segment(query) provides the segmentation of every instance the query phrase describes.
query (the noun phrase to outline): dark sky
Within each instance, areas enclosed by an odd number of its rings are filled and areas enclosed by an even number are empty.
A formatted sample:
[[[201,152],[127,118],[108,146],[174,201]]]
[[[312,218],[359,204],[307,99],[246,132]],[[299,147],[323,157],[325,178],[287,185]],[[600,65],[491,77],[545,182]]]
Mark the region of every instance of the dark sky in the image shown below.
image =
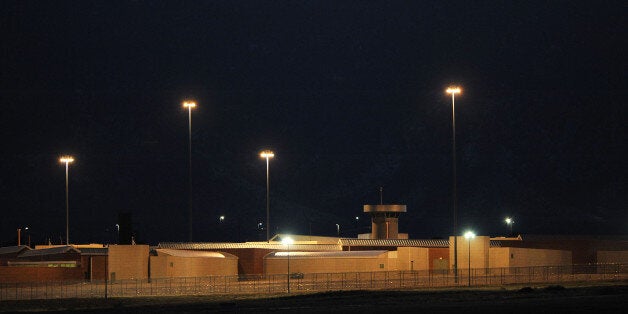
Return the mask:
[[[1,1],[0,89],[2,151],[0,155],[0,244],[14,244],[18,226],[29,226],[34,243],[65,238],[65,167],[57,161],[60,154],[72,154],[77,161],[70,165],[70,239],[75,243],[115,241],[114,228],[120,212],[131,213],[138,242],[187,241],[188,161],[188,116],[181,104],[184,99],[195,99],[199,106],[192,114],[194,241],[250,241],[266,238],[255,227],[265,220],[265,162],[257,154],[266,147],[275,151],[277,157],[271,161],[271,231],[334,236],[338,222],[345,237],[368,231],[369,221],[361,206],[379,202],[378,187],[384,186],[383,202],[407,204],[408,212],[400,217],[400,230],[415,238],[443,237],[452,233],[452,130],[451,99],[444,91],[449,84],[460,84],[464,92],[456,98],[456,131],[458,170],[459,230],[471,228],[481,235],[504,235],[507,231],[503,218],[514,216],[514,231],[529,234],[625,234],[628,227],[628,189],[626,160],[627,38],[626,5],[621,1],[120,1]],[[220,215],[227,216],[223,224],[217,223]]]

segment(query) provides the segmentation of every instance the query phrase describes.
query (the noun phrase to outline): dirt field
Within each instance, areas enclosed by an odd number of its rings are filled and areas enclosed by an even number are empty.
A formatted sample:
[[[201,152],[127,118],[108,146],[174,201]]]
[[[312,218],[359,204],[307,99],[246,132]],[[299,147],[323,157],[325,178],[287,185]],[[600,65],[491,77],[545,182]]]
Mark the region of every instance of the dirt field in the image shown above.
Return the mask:
[[[32,301],[0,301],[0,312],[43,312],[138,313],[167,313],[171,312],[188,313],[216,312],[261,313],[277,312],[292,313],[383,313],[387,312],[402,313],[549,313],[621,313],[628,304],[628,282],[591,286],[540,286],[536,287],[514,286],[501,288],[481,289],[378,291],[350,291],[338,292],[334,291],[312,294],[261,296],[209,296],[140,298],[88,299],[44,300]]]

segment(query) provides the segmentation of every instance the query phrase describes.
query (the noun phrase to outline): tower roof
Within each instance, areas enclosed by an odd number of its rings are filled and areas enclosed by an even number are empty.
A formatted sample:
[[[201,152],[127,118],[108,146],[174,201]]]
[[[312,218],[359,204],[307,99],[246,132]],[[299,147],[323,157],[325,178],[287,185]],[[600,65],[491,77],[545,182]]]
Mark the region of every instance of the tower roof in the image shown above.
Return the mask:
[[[365,213],[384,212],[406,212],[406,205],[392,204],[388,204],[384,205],[364,205],[363,208]]]

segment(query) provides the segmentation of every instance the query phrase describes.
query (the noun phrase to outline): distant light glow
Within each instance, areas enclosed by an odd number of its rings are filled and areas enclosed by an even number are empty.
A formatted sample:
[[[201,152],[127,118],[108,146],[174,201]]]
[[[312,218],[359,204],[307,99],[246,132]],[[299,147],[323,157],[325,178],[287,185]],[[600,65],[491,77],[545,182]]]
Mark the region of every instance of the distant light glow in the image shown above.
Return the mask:
[[[64,156],[60,157],[59,161],[63,163],[72,163],[74,160],[75,159],[71,156]]]
[[[273,152],[269,150],[265,150],[260,153],[260,157],[263,158],[272,158],[274,157],[274,153]]]
[[[196,103],[192,101],[187,101],[183,102],[183,107],[188,108],[194,108],[196,107]]]
[[[471,231],[466,231],[468,232],[465,232],[464,236],[466,239],[470,239],[475,238],[476,234],[475,233]]]
[[[514,223],[514,220],[512,218],[508,217],[504,220],[506,224],[510,225]]]
[[[452,87],[447,88],[446,92],[450,94],[454,94],[461,93],[461,89],[460,87],[456,87],[452,86]]]

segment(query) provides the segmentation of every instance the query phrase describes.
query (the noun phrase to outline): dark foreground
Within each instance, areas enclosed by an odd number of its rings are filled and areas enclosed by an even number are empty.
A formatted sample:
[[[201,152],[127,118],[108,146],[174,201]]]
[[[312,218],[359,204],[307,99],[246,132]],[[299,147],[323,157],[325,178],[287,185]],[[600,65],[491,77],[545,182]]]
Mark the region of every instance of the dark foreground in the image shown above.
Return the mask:
[[[167,313],[171,312],[186,313],[218,312],[259,313],[277,312],[292,313],[379,313],[388,312],[392,314],[403,313],[500,313],[504,314],[521,313],[621,313],[628,304],[628,286],[625,282],[612,285],[581,287],[548,286],[540,287],[518,287],[483,289],[379,291],[356,291],[330,292],[311,294],[264,296],[196,296],[140,298],[46,300],[26,301],[0,301],[0,312],[42,312],[53,313],[57,312],[122,313]]]

